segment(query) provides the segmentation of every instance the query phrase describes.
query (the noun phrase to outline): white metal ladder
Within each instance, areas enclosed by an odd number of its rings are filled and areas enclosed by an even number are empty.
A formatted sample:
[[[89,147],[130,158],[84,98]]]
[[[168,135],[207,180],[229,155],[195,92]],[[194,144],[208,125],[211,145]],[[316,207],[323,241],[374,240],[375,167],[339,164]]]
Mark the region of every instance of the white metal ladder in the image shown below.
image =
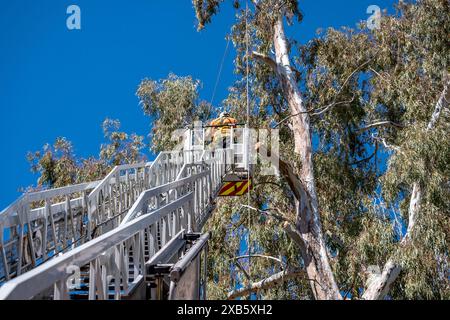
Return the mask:
[[[226,172],[225,161],[229,150],[211,152],[190,150],[177,152],[163,152],[151,163],[115,167],[102,181],[24,195],[0,214],[0,246],[5,284],[0,289],[0,299],[27,299],[39,297],[68,300],[71,289],[67,285],[74,272],[89,272],[87,279],[90,299],[109,299],[112,295],[116,300],[128,296],[145,277],[145,262],[163,249],[180,232],[199,231],[207,220],[215,203],[215,195],[220,188],[223,176]],[[3,236],[9,231],[8,237]]]

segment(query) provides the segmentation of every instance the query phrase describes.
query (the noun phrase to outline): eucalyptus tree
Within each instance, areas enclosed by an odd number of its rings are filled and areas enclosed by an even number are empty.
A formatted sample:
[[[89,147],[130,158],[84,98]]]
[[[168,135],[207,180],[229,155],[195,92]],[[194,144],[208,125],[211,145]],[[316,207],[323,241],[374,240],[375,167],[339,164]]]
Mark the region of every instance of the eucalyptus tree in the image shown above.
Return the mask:
[[[193,122],[198,121],[206,122],[212,116],[214,112],[211,105],[205,101],[199,99],[199,88],[201,84],[199,80],[195,80],[191,76],[181,77],[171,73],[168,78],[157,81],[150,79],[146,79],[142,80],[136,93],[140,100],[140,104],[145,115],[149,116],[152,122],[152,131],[150,135],[151,141],[151,151],[158,152],[172,149],[177,143],[174,138],[174,133],[178,130],[192,126]]]
[[[285,26],[301,28],[302,12],[296,0],[271,0],[246,2],[235,0],[236,19],[230,35],[236,50],[235,69],[238,78],[223,103],[241,123],[246,121],[246,94],[250,94],[250,128],[280,129],[280,176],[265,176],[256,167],[250,203],[245,199],[220,199],[215,213],[204,228],[214,232],[210,248],[208,294],[211,298],[238,298],[256,294],[262,298],[285,299],[359,299],[450,298],[449,270],[450,196],[449,161],[450,157],[449,126],[449,63],[450,5],[447,0],[420,0],[413,3],[401,2],[396,6],[396,15],[383,15],[379,29],[367,30],[363,24],[356,30],[348,28],[327,30],[309,42],[301,44],[286,35]],[[33,170],[40,174],[38,186],[55,187],[101,178],[112,166],[126,162],[142,161],[143,138],[119,132],[118,122],[109,120],[104,123],[108,143],[102,146],[100,156],[79,160],[67,139],[58,139],[54,146],[47,145],[43,150],[29,155]],[[190,77],[171,76],[159,81],[144,78],[137,91],[144,112],[152,121],[152,151],[169,150],[177,142],[170,140],[174,130],[182,128],[197,120],[205,121],[216,114],[216,109],[199,98],[200,82]],[[193,0],[199,30],[206,28],[227,0]],[[247,93],[246,79],[251,87]]]
[[[368,30],[363,25],[357,30],[346,28],[339,30],[330,29],[306,44],[300,44],[286,35],[286,24],[301,28],[302,14],[297,0],[273,0],[245,2],[236,0],[232,3],[237,12],[231,35],[237,54],[235,61],[236,73],[241,76],[225,102],[237,115],[245,114],[247,62],[251,87],[251,127],[281,128],[280,179],[258,182],[265,186],[262,191],[254,190],[253,199],[255,213],[268,217],[275,222],[257,221],[261,226],[254,233],[259,250],[268,253],[279,252],[282,267],[256,266],[256,274],[249,274],[249,268],[236,265],[237,272],[244,273],[245,287],[229,295],[235,297],[271,287],[270,283],[287,286],[293,278],[297,280],[293,287],[285,288],[285,296],[324,299],[340,299],[349,297],[378,300],[388,295],[393,298],[449,298],[449,166],[450,152],[448,135],[449,65],[450,3],[445,0],[422,0],[414,3],[400,2],[396,7],[396,15],[382,17],[380,29]],[[208,25],[226,1],[212,0],[193,0],[199,31]],[[231,258],[218,263],[222,269],[211,281],[225,285]],[[219,230],[233,224],[233,214],[228,214],[228,221],[217,215],[209,226]],[[219,242],[232,240],[228,229],[218,241],[216,253],[227,250]],[[288,254],[290,241],[296,244],[300,262],[295,259],[295,253]],[[294,262],[293,271],[282,262],[287,255]],[[382,267],[379,273],[373,272],[377,265]],[[273,248],[275,239],[279,239],[278,248]],[[285,235],[289,235],[289,242],[281,241]],[[268,276],[255,281],[255,275]],[[310,290],[305,288],[304,281],[309,282]],[[392,229],[393,220],[400,228]],[[233,210],[229,205],[221,212]],[[271,190],[278,184],[278,193]],[[246,229],[256,229],[247,223]],[[281,270],[278,277],[274,270]]]
[[[57,188],[80,183],[103,179],[110,171],[114,166],[123,164],[143,162],[146,158],[145,154],[141,151],[145,148],[144,138],[134,133],[130,135],[120,130],[120,121],[107,118],[103,122],[102,126],[106,142],[100,146],[100,151],[98,156],[92,156],[85,158],[77,156],[74,150],[72,143],[66,137],[58,137],[53,144],[47,144],[43,146],[41,150],[28,153],[27,158],[30,164],[31,171],[39,176],[35,186],[28,187],[28,191],[38,190],[48,188]]]

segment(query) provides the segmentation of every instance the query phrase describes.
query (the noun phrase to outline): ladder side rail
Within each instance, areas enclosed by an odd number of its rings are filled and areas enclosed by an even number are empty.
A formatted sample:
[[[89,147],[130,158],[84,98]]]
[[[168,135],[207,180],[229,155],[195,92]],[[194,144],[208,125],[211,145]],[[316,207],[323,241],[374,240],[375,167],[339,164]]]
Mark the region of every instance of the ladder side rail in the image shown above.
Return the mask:
[[[115,167],[103,180],[24,194],[0,213],[0,231],[8,236],[1,242],[2,262],[8,261],[7,256],[11,256],[12,247],[16,247],[15,251],[19,251],[18,244],[22,243],[19,238],[21,232],[16,232],[16,228],[22,228],[19,213],[31,207],[31,203],[45,202],[45,206],[33,208],[27,211],[28,217],[21,219],[26,222],[26,227],[34,225],[40,233],[27,233],[22,236],[31,238],[26,240],[29,245],[28,251],[33,251],[34,242],[44,240],[49,242],[41,245],[42,249],[36,252],[42,252],[38,257],[38,263],[48,260],[53,255],[58,252],[55,240],[61,241],[60,250],[69,250],[91,238],[93,228],[104,220],[118,215],[120,224],[120,214],[135,202],[138,195],[151,184],[152,168],[159,158],[161,153],[153,163],[140,163]],[[22,265],[16,261],[5,264],[0,272],[0,279],[10,280],[12,264]],[[57,234],[47,237],[48,224],[50,220],[55,221]],[[58,225],[62,220],[64,224],[74,225],[80,225],[78,229],[73,228],[61,236],[66,228]],[[26,251],[24,256],[33,261],[32,267],[36,266],[36,255]],[[47,206],[50,202],[51,217],[48,216]],[[179,169],[179,159],[177,159],[177,165],[174,169],[175,174]],[[81,194],[81,197],[72,198],[74,194]],[[116,227],[118,223],[114,223],[112,227]],[[59,198],[66,200],[58,202]],[[84,236],[88,239],[80,239]],[[70,243],[70,248],[66,245]]]
[[[134,218],[137,212],[141,212],[140,209],[142,209],[142,199],[151,197],[151,195],[159,192],[163,193],[168,191],[169,197],[172,197],[177,188],[185,184],[187,180],[182,178],[187,178],[187,169],[194,167],[193,163],[186,164],[186,160],[190,162],[191,159],[186,156],[192,151],[188,150],[184,150],[182,151],[167,152],[164,154],[172,156],[173,161],[168,163],[168,168],[167,168],[170,172],[168,179],[170,182],[158,187],[155,187],[145,191],[143,191],[127,214],[122,221],[121,224],[127,223]],[[172,189],[173,183],[172,185],[172,181],[177,182],[176,187]],[[204,152],[200,150],[196,152],[201,156]],[[194,159],[199,158],[194,155]],[[139,210],[135,209],[139,207]]]
[[[171,280],[169,295],[169,300],[173,300],[178,282],[180,281],[183,276],[185,272],[189,267],[199,256],[207,247],[208,242],[212,234],[208,232],[200,236],[200,237],[181,259],[171,268],[170,275],[170,282]],[[197,293],[200,294],[200,292]]]
[[[89,191],[95,190],[102,182],[102,180],[84,183],[57,188],[27,193],[23,195],[0,213],[0,227],[3,234],[6,235],[0,249],[4,253],[2,262],[8,262],[0,271],[0,275],[6,280],[14,276],[9,273],[12,268],[22,265],[15,257],[15,261],[11,261],[12,251],[19,252],[18,243],[21,243],[19,236],[21,233],[15,231],[16,227],[20,229],[22,225],[30,229],[34,228],[33,232],[24,234],[26,245],[23,257],[29,261],[25,263],[25,266],[30,267],[30,261],[32,261],[31,267],[46,261],[59,251],[55,248],[59,245],[55,243],[55,237],[47,237],[48,224],[52,219],[56,222],[57,238],[61,241],[60,250],[69,250],[75,246],[82,243],[84,238],[83,229],[84,218],[87,214],[86,206],[83,205],[84,201],[84,195]],[[57,225],[63,221],[73,225],[80,225],[80,227],[63,235],[64,228]],[[40,247],[43,249],[37,250],[33,255],[34,248],[39,242],[43,242]],[[48,217],[47,208],[48,203],[50,204],[52,216]],[[127,165],[122,168],[133,168],[139,165]],[[25,218],[21,213],[27,210],[27,215]],[[44,202],[44,206],[39,207],[40,202]],[[66,246],[69,240],[70,247]],[[21,224],[21,220],[25,222],[25,224]],[[10,259],[5,258],[8,255]],[[21,269],[18,273],[22,273]]]
[[[65,202],[52,203],[51,199],[49,200],[53,219],[57,223],[63,220],[66,225],[62,227],[56,226],[56,230],[66,230],[67,224],[74,226],[80,224],[80,234],[83,229],[82,224],[87,222],[86,233],[89,240],[96,225],[123,213],[132,205],[143,190],[151,186],[155,176],[159,174],[160,183],[178,180],[183,173],[185,163],[198,163],[204,159],[204,144],[202,150],[184,150],[180,152],[161,152],[153,163],[140,163],[115,167],[103,180],[77,185],[31,193],[20,198],[0,214],[2,230],[20,225],[19,217],[17,212],[21,212],[28,206],[31,201],[46,201],[55,196],[67,198]],[[29,210],[29,217],[25,220],[31,223],[37,223],[41,220],[48,224],[49,218],[46,214],[46,206]],[[74,247],[73,242],[77,240],[75,236],[76,231],[68,231],[60,240],[66,248],[67,236],[71,238],[69,243]],[[198,194],[198,202],[204,202],[209,193],[203,189]],[[211,177],[200,181],[199,186],[208,190],[212,186],[204,185],[204,181],[212,181]],[[75,199],[70,199],[69,193],[82,193],[83,195]],[[159,166],[159,171],[155,175],[154,168]],[[197,211],[201,210],[203,204],[199,203]],[[192,158],[188,160],[187,153],[192,153]],[[92,190],[86,198],[86,190]],[[112,226],[116,227],[120,222],[120,216],[119,221]],[[77,209],[81,209],[80,218]],[[60,213],[64,213],[63,217],[59,217]],[[40,238],[48,238],[45,234]],[[47,225],[40,228],[47,229]],[[48,237],[51,241],[56,240]],[[43,248],[48,247],[42,244]],[[160,161],[163,157],[165,161]],[[32,261],[35,258],[33,254]]]
[[[42,263],[51,257],[55,252],[54,238],[47,237],[49,218],[54,218],[58,222],[68,219],[72,224],[81,219],[83,212],[81,199],[79,195],[94,188],[100,181],[98,181],[28,193],[23,195],[0,214],[0,226],[3,236],[0,249],[2,253],[2,270],[0,270],[0,281],[4,280],[8,280]],[[63,228],[58,228],[58,238],[63,242],[70,241],[72,245],[75,239],[73,230],[62,236]],[[49,217],[46,213],[46,207],[49,202],[52,208],[52,217]],[[67,210],[68,205],[72,210]],[[42,202],[45,206],[40,206]],[[22,232],[23,228],[27,232]],[[74,196],[79,198],[72,199]],[[52,202],[58,202],[53,205]]]
[[[96,227],[96,223],[104,223],[106,219],[106,211],[110,216],[117,217],[113,222],[113,228],[121,222],[121,217],[131,206],[142,191],[150,187],[162,184],[173,180],[173,176],[178,169],[176,165],[177,161],[177,152],[161,152],[153,162],[119,166],[114,168],[92,193],[88,196],[89,218],[89,228],[91,231]],[[130,170],[134,170],[134,174],[129,173]],[[138,173],[140,169],[143,173]]]
[[[133,240],[136,247],[138,242],[143,240],[144,237],[135,235],[141,234],[145,230],[153,226],[166,216],[192,200],[193,194],[191,192],[160,208],[147,215],[143,215],[128,223],[106,233],[50,261],[46,264],[40,266],[6,283],[0,290],[0,299],[30,299],[54,285],[66,280],[71,276],[66,273],[66,268],[75,266],[80,267],[90,264],[96,264],[97,272],[95,276],[90,279],[90,288],[97,293],[90,296],[93,298],[107,298],[102,290],[105,286],[104,280],[108,280],[109,277],[102,277],[99,273],[100,269],[105,270],[106,275],[112,274],[114,270],[109,270],[108,261],[115,260],[116,248],[121,246],[125,246],[127,241]],[[128,281],[128,275],[121,270],[123,281]]]
[[[48,199],[60,197],[65,197],[72,194],[95,189],[101,181],[96,181],[92,182],[84,183],[81,184],[46,190],[26,193],[21,196],[13,203],[2,211],[0,213],[0,221],[4,220],[16,215],[19,210],[28,203],[35,202],[44,201]]]
[[[123,220],[122,224],[128,223],[135,218],[140,214],[145,211],[148,206],[149,200],[158,195],[166,193],[176,189],[208,175],[210,171],[205,171],[195,175],[189,176],[154,188],[148,190],[143,192],[132,206]],[[190,166],[185,166],[186,169]]]
[[[97,186],[88,196],[87,200],[88,214],[87,228],[88,240],[95,236],[92,231],[103,233],[104,225],[102,225],[110,220],[113,228],[115,219],[110,218],[115,217],[120,218],[120,214],[126,209],[126,201],[130,191],[127,185],[130,180],[130,170],[134,170],[133,178],[138,178],[138,169],[152,164],[148,163],[137,163],[135,164],[127,164],[114,167],[110,172]],[[97,228],[100,223],[101,227]]]

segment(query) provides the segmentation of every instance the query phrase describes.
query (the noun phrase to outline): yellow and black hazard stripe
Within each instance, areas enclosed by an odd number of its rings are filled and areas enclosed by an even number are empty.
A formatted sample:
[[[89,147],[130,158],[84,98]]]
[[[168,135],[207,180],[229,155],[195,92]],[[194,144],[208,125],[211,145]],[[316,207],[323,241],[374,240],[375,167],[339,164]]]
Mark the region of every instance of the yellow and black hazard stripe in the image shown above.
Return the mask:
[[[248,193],[252,186],[251,180],[243,180],[245,181],[225,182],[224,183],[219,193],[219,196],[223,197],[242,196]]]

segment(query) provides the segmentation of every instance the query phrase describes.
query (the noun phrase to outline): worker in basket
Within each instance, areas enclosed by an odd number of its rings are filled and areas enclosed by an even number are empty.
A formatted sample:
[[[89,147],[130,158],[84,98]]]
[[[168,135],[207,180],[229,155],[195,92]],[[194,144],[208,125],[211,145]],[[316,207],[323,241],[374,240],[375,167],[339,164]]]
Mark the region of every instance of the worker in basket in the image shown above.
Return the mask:
[[[222,112],[218,118],[213,120],[210,125],[212,128],[213,143],[216,147],[225,149],[231,146],[227,146],[227,141],[231,141],[231,128],[235,128],[237,124],[237,120],[231,117],[228,112]]]

